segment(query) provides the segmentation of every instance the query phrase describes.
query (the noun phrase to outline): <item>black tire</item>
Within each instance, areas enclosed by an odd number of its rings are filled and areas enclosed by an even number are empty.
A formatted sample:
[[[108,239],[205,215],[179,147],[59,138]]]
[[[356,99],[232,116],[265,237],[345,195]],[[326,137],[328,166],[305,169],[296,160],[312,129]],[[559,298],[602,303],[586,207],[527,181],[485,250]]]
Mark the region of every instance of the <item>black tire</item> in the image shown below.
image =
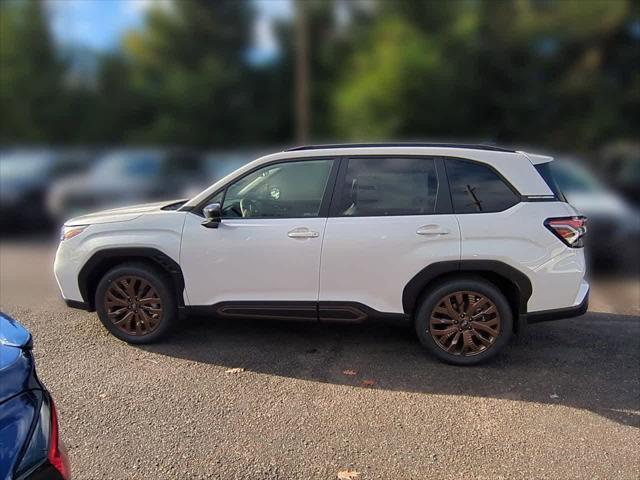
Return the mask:
[[[513,313],[505,297],[495,285],[479,277],[451,278],[425,295],[416,312],[415,319],[416,332],[422,344],[439,359],[447,363],[457,365],[473,365],[486,361],[499,353],[508,343],[513,331]],[[493,305],[496,309],[482,308],[474,309],[473,319],[469,319],[471,305],[483,296],[490,302],[482,305]],[[456,317],[443,312],[449,312],[446,302],[447,297],[455,299],[449,301],[449,305],[457,313]],[[457,298],[463,298],[461,313],[457,312]],[[486,327],[491,324],[496,334],[486,333]],[[470,352],[466,342],[473,345],[474,350]],[[453,349],[451,353],[445,350],[446,345]],[[475,312],[492,311],[486,315]],[[463,352],[455,352],[460,346]],[[471,295],[476,292],[479,296]],[[486,325],[477,325],[482,322]],[[432,323],[432,313],[434,318]]]
[[[144,263],[131,262],[119,265],[108,271],[100,281],[97,287],[95,297],[95,305],[97,313],[102,323],[108,331],[118,338],[132,344],[146,344],[156,342],[168,333],[172,326],[176,323],[178,316],[175,293],[170,280],[166,274],[160,269]],[[138,297],[124,296],[127,292],[117,293],[124,289],[116,290],[118,305],[108,307],[105,301],[113,299],[114,288],[128,285],[127,278],[132,280],[132,288],[140,287],[143,294],[153,298],[142,299],[138,304]],[[116,313],[113,309],[124,309],[124,314],[118,314],[122,325],[123,315],[131,312],[131,317],[127,322],[130,328],[120,327],[115,323],[119,318],[112,319]],[[128,333],[132,328],[140,329],[140,333]],[[151,287],[145,292],[153,292],[144,294],[146,283]],[[153,302],[143,306],[144,300],[149,300]],[[145,319],[150,320],[146,328]],[[110,316],[109,307],[112,312]],[[136,319],[140,320],[139,325]],[[135,305],[131,306],[133,301]]]

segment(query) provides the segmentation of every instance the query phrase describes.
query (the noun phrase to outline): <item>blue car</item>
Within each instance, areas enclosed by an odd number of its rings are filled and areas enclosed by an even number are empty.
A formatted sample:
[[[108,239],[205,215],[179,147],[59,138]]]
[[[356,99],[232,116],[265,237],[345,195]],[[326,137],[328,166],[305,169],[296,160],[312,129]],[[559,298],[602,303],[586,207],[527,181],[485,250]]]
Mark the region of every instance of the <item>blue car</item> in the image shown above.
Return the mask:
[[[64,447],[59,437],[58,422],[55,405],[50,394],[37,377],[33,355],[31,334],[20,324],[10,317],[0,312],[0,479],[31,480],[49,479],[54,480],[70,480],[69,461]]]

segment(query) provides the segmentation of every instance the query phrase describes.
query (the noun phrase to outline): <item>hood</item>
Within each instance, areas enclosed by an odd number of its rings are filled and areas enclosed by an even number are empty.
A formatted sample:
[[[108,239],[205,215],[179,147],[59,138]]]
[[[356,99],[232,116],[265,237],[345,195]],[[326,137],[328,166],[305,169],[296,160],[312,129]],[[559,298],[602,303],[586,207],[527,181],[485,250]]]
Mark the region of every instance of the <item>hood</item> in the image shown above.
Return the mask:
[[[174,200],[172,201],[164,201],[110,209],[79,216],[71,219],[65,222],[66,226],[86,225],[104,223],[119,222],[132,220],[142,215],[142,214],[161,210],[164,207],[177,203],[182,200]]]

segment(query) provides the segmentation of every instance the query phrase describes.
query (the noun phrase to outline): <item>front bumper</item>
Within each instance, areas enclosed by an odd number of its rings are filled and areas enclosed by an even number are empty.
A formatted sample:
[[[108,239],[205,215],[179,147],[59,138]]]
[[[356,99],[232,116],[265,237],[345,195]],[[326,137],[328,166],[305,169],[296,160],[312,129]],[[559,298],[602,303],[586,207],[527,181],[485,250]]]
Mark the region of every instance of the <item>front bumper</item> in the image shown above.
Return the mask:
[[[534,312],[530,312],[525,315],[527,323],[534,323],[571,318],[583,315],[587,312],[588,308],[590,287],[584,281],[586,288],[582,300],[577,304],[570,307],[548,310]]]

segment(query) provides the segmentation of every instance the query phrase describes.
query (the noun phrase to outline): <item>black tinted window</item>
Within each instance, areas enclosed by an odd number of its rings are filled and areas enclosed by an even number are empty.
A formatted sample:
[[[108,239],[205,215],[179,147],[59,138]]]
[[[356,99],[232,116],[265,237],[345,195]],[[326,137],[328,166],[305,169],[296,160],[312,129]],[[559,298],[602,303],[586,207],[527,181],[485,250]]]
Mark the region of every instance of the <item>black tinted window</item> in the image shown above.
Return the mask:
[[[341,192],[338,214],[344,216],[422,215],[433,213],[435,208],[437,189],[437,180],[434,161],[430,159],[418,158],[353,158],[348,160],[348,166],[344,183]]]
[[[518,202],[519,198],[499,176],[492,170],[485,166],[470,162],[458,160],[446,160],[446,166],[455,213],[497,212],[507,209]]]
[[[552,170],[550,165],[551,161],[547,163],[544,163],[535,165],[535,168],[545,181],[551,190],[554,194],[559,200],[566,201],[566,199],[563,194]]]

